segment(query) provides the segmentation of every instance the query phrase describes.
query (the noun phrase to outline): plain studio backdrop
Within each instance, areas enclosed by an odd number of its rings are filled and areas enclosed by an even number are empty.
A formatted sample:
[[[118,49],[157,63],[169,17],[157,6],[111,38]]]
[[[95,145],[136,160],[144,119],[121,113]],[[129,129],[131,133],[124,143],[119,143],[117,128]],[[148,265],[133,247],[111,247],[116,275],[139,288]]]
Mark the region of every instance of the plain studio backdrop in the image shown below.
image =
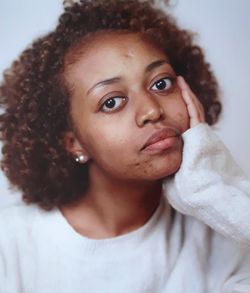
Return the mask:
[[[173,0],[170,11],[177,19],[179,25],[197,33],[196,41],[204,49],[207,59],[210,63],[220,84],[223,107],[223,113],[219,122],[215,127],[216,131],[230,150],[238,163],[250,179],[250,133],[249,128],[250,92],[250,19],[249,15],[250,7],[250,0]],[[31,42],[35,38],[46,33],[56,25],[57,18],[62,11],[62,0],[0,0],[0,72],[7,68],[10,64]],[[7,181],[2,173],[0,173],[0,208],[20,200],[20,194],[10,190]]]

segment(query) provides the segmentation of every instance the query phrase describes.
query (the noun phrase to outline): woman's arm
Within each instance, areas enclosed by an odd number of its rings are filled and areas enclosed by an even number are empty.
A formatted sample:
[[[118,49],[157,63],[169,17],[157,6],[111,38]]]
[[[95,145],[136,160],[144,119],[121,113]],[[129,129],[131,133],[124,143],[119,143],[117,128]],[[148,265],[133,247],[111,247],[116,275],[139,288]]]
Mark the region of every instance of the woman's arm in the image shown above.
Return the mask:
[[[250,248],[250,182],[240,168],[235,162],[228,150],[217,136],[207,124],[203,123],[202,111],[197,105],[197,99],[185,84],[183,79],[179,88],[184,87],[185,93],[184,101],[189,105],[190,124],[191,128],[186,131],[183,135],[184,145],[183,156],[183,160],[180,168],[173,178],[167,178],[164,185],[165,193],[171,205],[180,212],[196,217],[221,234],[232,239],[241,244]]]

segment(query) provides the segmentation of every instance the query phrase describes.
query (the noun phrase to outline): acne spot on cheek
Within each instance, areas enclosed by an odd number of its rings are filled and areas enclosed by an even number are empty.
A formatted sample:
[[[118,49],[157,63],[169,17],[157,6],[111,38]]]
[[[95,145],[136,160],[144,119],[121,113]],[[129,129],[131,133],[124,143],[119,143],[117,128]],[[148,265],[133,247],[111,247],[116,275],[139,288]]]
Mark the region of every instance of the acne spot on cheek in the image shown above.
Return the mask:
[[[175,120],[177,124],[178,122],[178,126],[179,124],[181,128],[184,132],[188,127],[189,125],[189,119],[188,115],[186,115],[180,112],[179,111],[176,115]]]
[[[151,160],[146,160],[142,162],[138,162],[134,164],[134,167],[136,167],[136,169],[141,169],[141,172],[146,175],[147,174],[149,174],[152,170],[153,166],[151,162],[149,161]]]

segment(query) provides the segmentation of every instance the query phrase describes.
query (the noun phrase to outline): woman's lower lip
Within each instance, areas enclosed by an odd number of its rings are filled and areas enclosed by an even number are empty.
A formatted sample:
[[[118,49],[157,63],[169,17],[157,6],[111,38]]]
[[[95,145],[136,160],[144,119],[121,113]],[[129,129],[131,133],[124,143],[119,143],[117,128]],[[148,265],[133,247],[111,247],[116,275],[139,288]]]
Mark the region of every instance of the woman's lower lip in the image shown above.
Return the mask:
[[[142,150],[144,151],[152,153],[156,153],[161,152],[170,148],[176,144],[179,141],[180,137],[178,136],[172,136],[174,137],[169,137],[159,141],[148,146],[144,149]]]

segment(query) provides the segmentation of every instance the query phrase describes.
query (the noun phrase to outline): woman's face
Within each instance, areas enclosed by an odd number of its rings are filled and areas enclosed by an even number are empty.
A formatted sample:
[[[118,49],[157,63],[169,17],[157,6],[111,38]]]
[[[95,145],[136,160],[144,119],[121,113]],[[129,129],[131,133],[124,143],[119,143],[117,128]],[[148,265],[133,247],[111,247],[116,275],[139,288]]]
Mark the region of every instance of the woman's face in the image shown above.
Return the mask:
[[[98,173],[121,180],[132,180],[140,182],[157,180],[176,172],[181,165],[183,143],[180,135],[189,127],[189,118],[185,104],[175,81],[176,76],[166,55],[158,48],[146,41],[139,34],[120,34],[110,33],[97,37],[84,46],[82,52],[74,63],[68,66],[65,74],[67,82],[72,86],[71,103],[71,115],[76,130],[70,143],[67,144],[72,153],[82,153],[88,156],[91,177]]]

